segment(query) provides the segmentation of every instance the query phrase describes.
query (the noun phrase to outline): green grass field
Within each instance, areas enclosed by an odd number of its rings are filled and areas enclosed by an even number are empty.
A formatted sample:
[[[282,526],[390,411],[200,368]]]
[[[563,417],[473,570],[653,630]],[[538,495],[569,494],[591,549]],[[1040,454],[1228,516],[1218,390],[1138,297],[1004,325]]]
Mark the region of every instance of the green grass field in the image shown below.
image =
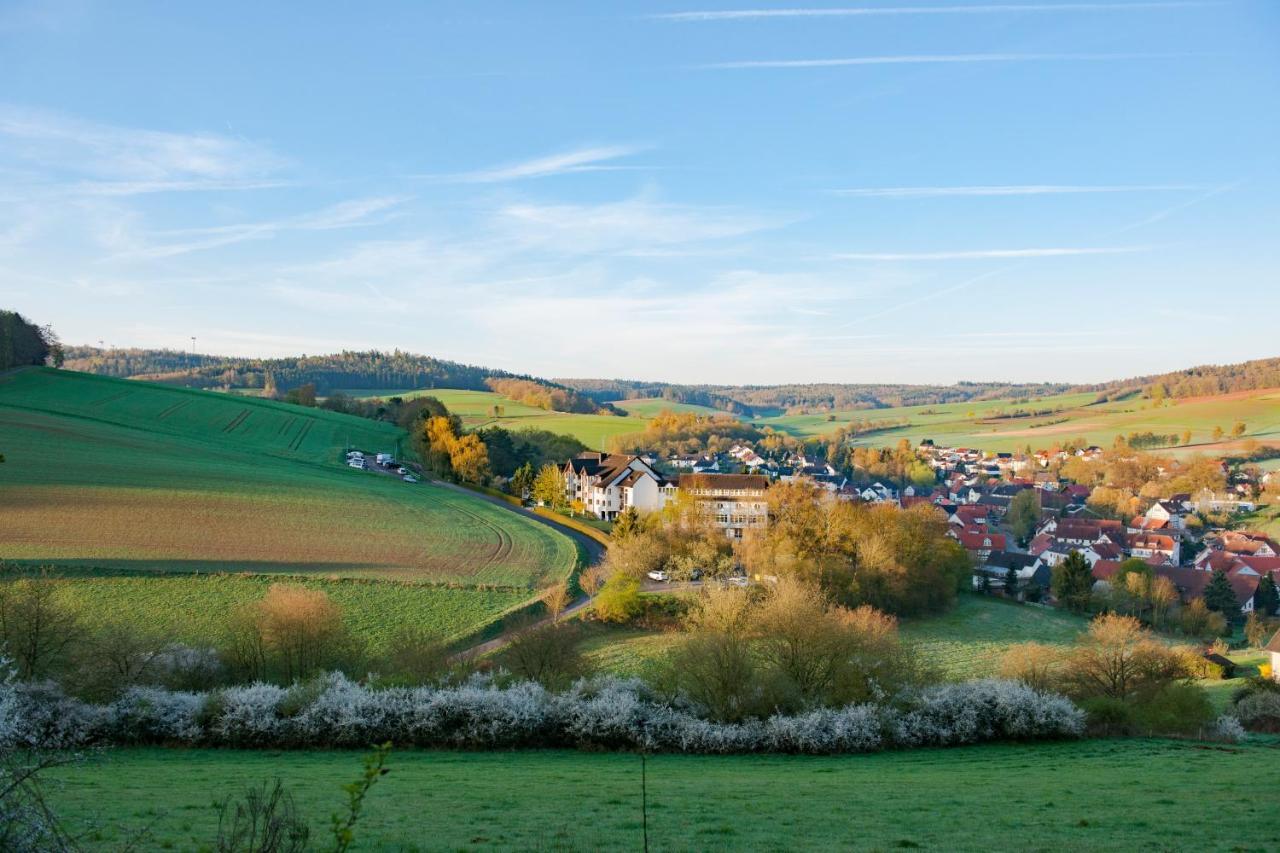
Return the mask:
[[[464,427],[471,429],[497,425],[513,430],[524,428],[547,430],[554,433],[572,435],[592,449],[605,449],[610,436],[644,430],[645,418],[560,413],[525,405],[493,392],[449,389],[432,389],[412,392],[389,392],[378,396],[433,396],[440,400],[451,412],[461,417]],[[494,406],[502,407],[501,416],[494,416]]]
[[[951,851],[1170,850],[1273,850],[1280,846],[1274,792],[1280,783],[1275,743],[1263,740],[1233,747],[1151,739],[978,746],[837,757],[716,757],[656,755],[646,759],[649,845],[652,850],[882,850],[916,848]],[[642,850],[641,763],[639,755],[561,751],[481,753],[393,751],[388,772],[371,791],[357,827],[357,850]],[[50,798],[56,810],[89,849],[117,850],[143,826],[150,831],[137,849],[197,849],[211,845],[217,834],[216,800],[237,795],[249,784],[281,777],[317,832],[328,832],[329,816],[343,804],[341,786],[357,777],[359,753],[119,749],[51,773]]]
[[[1028,605],[1020,605],[993,597],[961,594],[952,610],[940,615],[904,620],[900,623],[900,633],[904,640],[912,642],[930,664],[940,669],[946,676],[957,680],[995,675],[1001,659],[1009,647],[1026,641],[1069,647],[1088,626],[1088,619],[1062,611]]]
[[[285,404],[52,370],[30,369],[0,376],[0,442],[7,461],[0,469],[0,559],[65,566],[357,576],[532,588],[568,574],[577,557],[568,537],[467,494],[350,469],[340,460],[343,447],[394,451],[404,434],[392,425]]]
[[[231,614],[240,606],[262,598],[270,584],[280,581],[280,576],[247,574],[141,573],[113,573],[105,571],[71,570],[62,573],[67,582],[59,588],[60,599],[80,614],[86,624],[92,625],[119,619],[171,639],[198,646],[217,646],[224,639]],[[372,656],[383,652],[399,628],[407,625],[442,639],[454,639],[473,632],[507,610],[518,607],[530,597],[526,590],[505,588],[443,587],[424,584],[361,579],[287,578],[287,582],[323,591],[340,608],[346,625]]]
[[[966,446],[993,451],[1015,451],[1030,445],[1034,450],[1051,446],[1056,441],[1082,436],[1098,446],[1110,446],[1116,435],[1134,432],[1179,433],[1188,428],[1193,434],[1184,452],[1220,453],[1231,449],[1230,443],[1213,443],[1212,430],[1218,425],[1228,432],[1236,421],[1243,421],[1248,429],[1243,437],[1280,445],[1280,391],[1257,391],[1212,398],[1188,399],[1157,407],[1142,399],[1093,404],[1093,393],[1062,395],[1018,403],[1006,400],[757,418],[752,422],[803,437],[825,434],[858,418],[875,421],[908,419],[910,424],[863,436],[854,443],[869,446],[891,445],[905,437],[914,444],[929,437],[940,444]],[[1053,414],[1030,418],[991,419],[998,410],[1012,411],[1018,407],[1061,410]]]
[[[1238,447],[1238,441],[1213,442],[1212,431],[1219,426],[1229,432],[1235,421],[1243,421],[1248,429],[1243,437],[1280,445],[1280,392],[1272,390],[1169,402],[1159,408],[1147,400],[1133,399],[1095,405],[1093,392],[1057,395],[1027,401],[999,400],[892,408],[764,416],[751,419],[751,423],[804,438],[826,434],[855,420],[892,421],[907,419],[908,424],[854,438],[853,443],[868,446],[887,446],[906,438],[914,444],[928,437],[941,444],[973,447],[996,452],[1048,448],[1058,441],[1080,437],[1100,446],[1109,446],[1117,435],[1149,431],[1161,434],[1192,432],[1190,443],[1166,451],[1181,455],[1193,453],[1222,454]],[[604,449],[609,436],[643,430],[645,422],[664,410],[717,414],[717,409],[653,399],[615,401],[629,416],[624,418],[556,413],[526,406],[491,392],[440,389],[411,391],[380,390],[351,392],[362,396],[409,396],[432,394],[441,400],[471,428],[496,423],[512,428],[528,426],[574,435],[592,448]],[[1019,408],[1055,411],[1051,414],[1030,418],[994,418],[1000,411],[1009,412]],[[503,417],[493,417],[493,406],[503,406]]]
[[[726,412],[706,406],[675,402],[659,398],[638,398],[613,401],[613,405],[625,411],[630,415],[641,418],[650,419],[664,411],[670,411],[684,413],[696,413],[702,415],[722,415]]]

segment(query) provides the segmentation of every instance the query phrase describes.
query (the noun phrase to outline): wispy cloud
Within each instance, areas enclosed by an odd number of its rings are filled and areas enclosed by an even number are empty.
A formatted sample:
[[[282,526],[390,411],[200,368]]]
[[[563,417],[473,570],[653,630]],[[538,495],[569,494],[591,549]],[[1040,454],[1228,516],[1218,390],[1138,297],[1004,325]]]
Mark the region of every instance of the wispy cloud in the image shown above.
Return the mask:
[[[1101,12],[1151,10],[1197,7],[1217,4],[1201,2],[1121,2],[1117,3],[1070,3],[992,4],[945,6],[852,7],[834,8],[788,8],[686,11],[649,15],[651,19],[681,22],[700,22],[802,18],[936,15],[973,15],[1068,12]]]
[[[929,54],[782,60],[745,60],[702,64],[693,67],[706,70],[775,69],[792,69],[917,64],[1017,63],[1022,62],[1118,61],[1125,60],[1183,58],[1188,54],[1152,53],[983,53],[979,54]]]
[[[602,253],[637,256],[655,256],[667,253],[667,247],[688,245],[742,236],[787,224],[791,220],[785,217],[761,215],[732,208],[708,207],[660,203],[642,197],[592,205],[515,203],[501,208],[496,215],[496,227],[516,245],[528,248],[548,249],[568,254]]]
[[[838,260],[877,261],[931,261],[950,260],[1038,258],[1068,256],[1123,254],[1150,251],[1149,246],[1126,246],[1122,247],[1069,247],[1001,249],[904,253],[841,253],[831,256]]]
[[[255,187],[286,165],[286,161],[263,146],[236,137],[210,133],[180,133],[123,127],[86,121],[60,114],[0,104],[0,150],[7,150],[21,160],[44,167],[62,182],[70,175],[107,183],[103,194],[129,194],[146,191]]]
[[[632,168],[609,162],[637,153],[641,147],[616,145],[581,148],[515,163],[459,174],[426,177],[464,183],[495,183],[545,177],[564,174]]]
[[[1171,184],[1167,185],[1121,185],[1099,186],[1065,185],[1015,185],[981,186],[913,187],[865,188],[841,189],[830,191],[836,195],[851,197],[880,198],[907,198],[1003,196],[1024,196],[1045,195],[1179,191],[1199,190],[1204,188],[1196,185]]]
[[[131,258],[158,259],[227,246],[251,240],[270,238],[282,232],[306,232],[327,231],[376,224],[381,221],[374,216],[401,205],[406,199],[402,197],[373,197],[342,202],[313,212],[275,220],[188,229],[175,229],[151,234],[145,241],[133,241],[114,255],[112,259]]]

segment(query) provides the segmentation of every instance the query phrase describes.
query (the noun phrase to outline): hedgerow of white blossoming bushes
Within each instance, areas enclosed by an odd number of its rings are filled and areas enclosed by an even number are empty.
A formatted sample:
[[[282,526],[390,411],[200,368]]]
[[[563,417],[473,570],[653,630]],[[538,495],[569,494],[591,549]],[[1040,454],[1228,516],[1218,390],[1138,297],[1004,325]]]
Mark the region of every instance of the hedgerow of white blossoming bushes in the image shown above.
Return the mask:
[[[611,678],[581,680],[563,693],[552,693],[530,681],[501,686],[481,676],[459,686],[371,689],[334,674],[288,688],[259,684],[194,694],[154,688],[132,688],[108,705],[92,705],[69,698],[49,685],[9,684],[0,698],[0,727],[63,744],[172,744],[251,748],[358,747],[381,741],[424,747],[468,748],[571,747],[594,749],[637,749],[708,754],[766,752],[831,754],[928,745],[945,746],[993,740],[1071,738],[1084,734],[1084,714],[1067,699],[1010,681],[988,680],[922,689],[892,705],[864,704],[733,723],[710,722],[693,707],[663,700],[640,681]]]

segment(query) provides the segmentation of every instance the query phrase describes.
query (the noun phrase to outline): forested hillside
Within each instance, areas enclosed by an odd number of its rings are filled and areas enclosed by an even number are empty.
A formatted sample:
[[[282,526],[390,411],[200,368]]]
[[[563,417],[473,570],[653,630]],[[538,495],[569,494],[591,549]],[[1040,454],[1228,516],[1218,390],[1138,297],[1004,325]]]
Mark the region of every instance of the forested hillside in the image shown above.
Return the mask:
[[[1029,399],[1079,390],[1083,387],[1060,383],[1021,384],[962,382],[950,386],[882,384],[845,384],[825,383],[752,386],[673,385],[668,383],[591,379],[555,379],[557,383],[573,388],[600,401],[659,398],[681,403],[701,405],[743,415],[874,409],[999,399]]]
[[[1147,396],[1158,398],[1168,397],[1179,398],[1220,395],[1228,393],[1280,387],[1280,358],[1268,358],[1227,365],[1207,365],[1161,374],[1133,378],[1112,383],[1108,387],[1122,391],[1140,392]]]
[[[89,347],[72,347],[67,350],[67,367],[79,371],[111,376],[143,379],[193,387],[217,387],[261,389],[273,386],[280,391],[311,383],[322,396],[334,389],[415,389],[436,387],[487,390],[486,379],[493,377],[517,377],[512,373],[397,351],[344,352],[326,355],[263,359],[191,354],[176,350],[104,349]]]
[[[37,326],[16,312],[0,310],[0,370],[27,365],[44,365],[47,361],[62,364],[62,348],[51,328]]]

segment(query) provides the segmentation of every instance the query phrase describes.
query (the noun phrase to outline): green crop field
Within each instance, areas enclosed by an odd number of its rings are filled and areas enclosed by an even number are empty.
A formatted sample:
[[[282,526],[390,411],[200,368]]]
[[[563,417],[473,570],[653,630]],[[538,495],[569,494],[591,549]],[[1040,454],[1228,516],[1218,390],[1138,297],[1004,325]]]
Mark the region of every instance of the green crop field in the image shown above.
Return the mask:
[[[728,413],[706,406],[675,402],[659,398],[639,398],[613,401],[613,405],[625,411],[630,415],[646,419],[650,419],[664,411],[670,411],[684,413],[695,413],[703,415],[723,415]]]
[[[1222,453],[1238,446],[1229,441],[1215,443],[1211,437],[1215,426],[1229,432],[1237,420],[1246,423],[1245,437],[1280,445],[1280,392],[1272,390],[1172,401],[1158,407],[1149,401],[1137,399],[1095,404],[1093,393],[1060,395],[1021,402],[1002,400],[938,405],[775,416],[755,419],[753,423],[804,437],[828,433],[855,420],[894,421],[905,419],[910,423],[857,437],[853,443],[868,446],[892,445],[905,437],[914,444],[927,438],[941,444],[973,447],[993,451],[1017,451],[1029,445],[1034,449],[1046,448],[1058,441],[1082,436],[1091,443],[1109,447],[1117,435],[1149,431],[1160,434],[1192,431],[1191,441],[1181,452]],[[1010,412],[1018,408],[1054,411],[1038,417],[994,418],[999,411]]]
[[[915,645],[929,663],[951,678],[961,679],[995,675],[1002,656],[1010,647],[1025,641],[1068,647],[1089,626],[1086,618],[1050,608],[1018,604],[987,596],[961,594],[952,610],[940,615],[903,620],[900,625],[901,637]]]
[[[858,437],[852,443],[865,446],[887,446],[906,438],[914,444],[927,438],[942,444],[964,446],[999,452],[1047,448],[1061,440],[1081,437],[1100,446],[1109,446],[1117,435],[1149,431],[1161,434],[1191,432],[1190,444],[1169,448],[1173,454],[1227,453],[1240,445],[1230,439],[1214,442],[1211,435],[1216,426],[1228,432],[1238,420],[1247,424],[1243,438],[1280,445],[1280,392],[1270,390],[1167,402],[1159,407],[1141,398],[1098,404],[1093,392],[1066,394],[1028,400],[1007,399],[906,407],[769,415],[749,419],[754,424],[803,438],[822,435],[855,421],[908,421],[904,424]],[[627,417],[563,414],[530,407],[491,392],[440,389],[409,391],[382,390],[349,392],[360,396],[412,396],[430,394],[439,398],[471,428],[497,423],[512,429],[527,426],[574,435],[592,448],[605,449],[609,436],[643,430],[645,422],[664,410],[717,414],[719,410],[657,399],[615,400],[615,404],[629,413]],[[1052,411],[1035,417],[995,417],[1021,408]],[[503,406],[502,417],[493,417],[493,406]]]
[[[90,625],[121,619],[142,629],[195,646],[217,646],[224,638],[231,614],[240,606],[262,598],[270,584],[282,580],[279,576],[255,574],[130,573],[67,569],[57,595]],[[441,639],[453,639],[473,632],[507,610],[518,607],[531,596],[524,589],[432,585],[368,579],[287,578],[288,582],[324,591],[341,610],[345,623],[372,656],[381,653],[399,629],[407,625]]]
[[[513,430],[525,428],[539,429],[574,436],[590,448],[604,450],[610,436],[640,431],[645,428],[645,418],[605,415],[573,414],[550,411],[520,403],[495,392],[452,389],[420,389],[412,391],[399,391],[392,389],[377,389],[346,392],[356,396],[404,397],[433,396],[440,400],[452,413],[461,417],[464,427],[472,429],[495,425]],[[501,407],[501,415],[494,415],[494,406]]]
[[[0,450],[8,459],[0,468],[0,559],[66,566],[358,576],[533,588],[569,573],[577,553],[569,538],[471,495],[425,483],[414,485],[344,466],[340,453],[344,447],[395,451],[404,434],[392,425],[274,402],[52,370],[29,369],[0,376]]]
[[[881,850],[913,848],[954,851],[1165,850],[1273,850],[1280,846],[1274,792],[1280,784],[1280,765],[1271,739],[1228,748],[1158,738],[1031,744],[1004,744],[833,757],[651,755],[645,762],[650,850]],[[387,773],[370,792],[357,826],[357,850],[642,850],[641,758],[633,754],[544,751],[493,753],[391,752]],[[134,849],[209,849],[217,836],[216,800],[238,796],[248,784],[281,779],[317,833],[328,833],[329,816],[345,802],[341,786],[359,775],[360,754],[340,751],[311,752],[117,749],[50,773],[49,800],[87,849],[118,850],[144,826],[149,831]]]

